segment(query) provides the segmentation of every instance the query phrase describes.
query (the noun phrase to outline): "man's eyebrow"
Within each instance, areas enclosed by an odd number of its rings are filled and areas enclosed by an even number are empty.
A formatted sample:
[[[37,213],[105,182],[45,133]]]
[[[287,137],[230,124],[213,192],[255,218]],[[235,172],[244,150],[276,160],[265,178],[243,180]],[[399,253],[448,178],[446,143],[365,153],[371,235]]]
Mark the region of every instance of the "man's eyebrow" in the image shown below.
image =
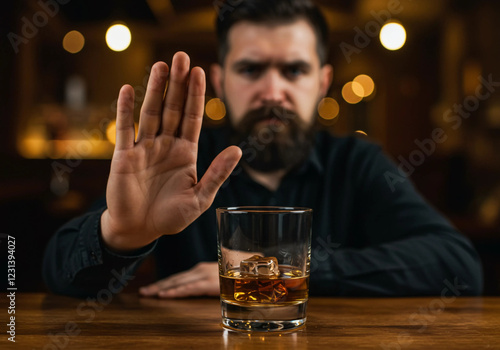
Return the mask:
[[[312,68],[312,65],[308,62],[304,60],[300,59],[296,60],[295,60],[287,62],[283,62],[282,65],[288,67],[298,67],[309,70]]]
[[[269,61],[256,60],[250,59],[242,59],[233,63],[232,68],[237,70],[237,69],[248,66],[264,66],[269,64]]]
[[[267,60],[242,59],[233,63],[232,68],[236,70],[243,67],[250,66],[267,66],[272,64],[271,61]],[[275,63],[277,66],[284,67],[300,67],[306,69],[311,69],[312,65],[307,61],[300,59],[295,60]]]

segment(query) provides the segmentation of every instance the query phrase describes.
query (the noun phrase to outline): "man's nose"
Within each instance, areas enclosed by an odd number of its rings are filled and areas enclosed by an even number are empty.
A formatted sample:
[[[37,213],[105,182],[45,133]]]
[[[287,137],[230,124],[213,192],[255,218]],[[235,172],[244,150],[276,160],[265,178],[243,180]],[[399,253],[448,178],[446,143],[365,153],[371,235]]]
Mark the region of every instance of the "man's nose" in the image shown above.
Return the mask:
[[[268,105],[281,105],[285,100],[286,96],[285,87],[285,83],[284,79],[281,75],[277,70],[270,70],[262,77],[261,84],[261,89],[260,98],[263,104]]]

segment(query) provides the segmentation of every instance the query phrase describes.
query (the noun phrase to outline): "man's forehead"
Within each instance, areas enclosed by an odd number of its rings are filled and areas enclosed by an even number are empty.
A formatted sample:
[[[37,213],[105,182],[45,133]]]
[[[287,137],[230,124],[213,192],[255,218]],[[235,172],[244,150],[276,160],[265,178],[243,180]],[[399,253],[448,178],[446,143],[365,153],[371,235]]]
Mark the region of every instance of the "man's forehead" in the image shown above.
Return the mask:
[[[316,48],[316,37],[314,31],[309,23],[300,19],[294,22],[283,24],[263,24],[246,21],[239,22],[233,26],[229,32],[228,38],[229,48],[228,56],[230,56],[232,61],[246,59],[258,61],[279,61],[284,63],[298,60],[307,61],[318,59]]]

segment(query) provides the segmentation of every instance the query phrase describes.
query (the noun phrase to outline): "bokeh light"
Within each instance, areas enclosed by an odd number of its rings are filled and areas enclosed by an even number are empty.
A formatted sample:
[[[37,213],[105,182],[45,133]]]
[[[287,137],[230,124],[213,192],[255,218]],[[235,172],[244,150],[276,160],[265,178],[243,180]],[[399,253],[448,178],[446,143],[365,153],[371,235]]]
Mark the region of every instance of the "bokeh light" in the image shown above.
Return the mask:
[[[354,94],[362,98],[365,96],[365,92],[363,86],[357,82],[352,81],[351,88]]]
[[[386,49],[391,50],[397,50],[401,48],[405,44],[406,38],[406,32],[404,27],[399,23],[392,22],[384,25],[380,32],[380,40],[382,44]]]
[[[116,123],[115,121],[111,121],[107,126],[106,131],[106,136],[109,141],[113,144],[116,144]]]
[[[218,98],[211,98],[206,104],[205,108],[205,112],[208,118],[209,118],[216,121],[220,120],[224,118],[226,114],[226,109],[223,101]]]
[[[326,97],[321,100],[318,105],[318,113],[320,117],[326,120],[332,120],[338,116],[339,112],[339,106],[338,102],[334,99],[330,97]]]
[[[68,52],[73,54],[76,53],[80,52],[83,48],[85,43],[85,39],[83,35],[79,32],[75,30],[69,32],[64,36],[62,44],[64,49]]]
[[[355,83],[361,85],[363,89],[363,92],[362,97],[367,97],[371,95],[373,93],[375,86],[373,79],[369,76],[364,74],[359,75],[353,79],[353,83]]]
[[[361,101],[362,100],[362,96],[364,93],[362,86],[358,83],[348,82],[343,86],[342,91],[342,96],[346,102],[350,103],[351,104],[355,104]],[[353,83],[354,85],[354,90],[353,87]]]
[[[128,27],[122,24],[116,24],[109,27],[106,33],[106,42],[108,46],[111,50],[119,52],[124,50],[128,48],[131,42],[131,33]]]

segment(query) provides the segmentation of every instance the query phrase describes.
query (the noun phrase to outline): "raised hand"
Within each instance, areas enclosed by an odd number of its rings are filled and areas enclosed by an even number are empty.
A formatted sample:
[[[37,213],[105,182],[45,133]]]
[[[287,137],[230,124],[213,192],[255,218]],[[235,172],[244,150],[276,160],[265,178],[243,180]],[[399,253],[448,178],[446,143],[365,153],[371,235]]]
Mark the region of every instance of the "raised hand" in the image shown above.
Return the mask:
[[[190,71],[189,57],[184,52],[179,52],[174,55],[170,72],[167,64],[158,61],[152,68],[143,105],[141,109],[138,134],[136,141],[133,118],[134,92],[132,87],[128,85],[123,86],[119,94],[117,109],[116,132],[116,141],[106,193],[108,209],[103,213],[101,220],[101,229],[104,242],[112,249],[118,251],[132,250],[145,246],[161,236],[180,232],[203,213],[212,203],[217,191],[235,167],[241,156],[241,150],[233,146],[226,149],[216,157],[202,178],[198,183],[196,168],[198,141],[204,109],[205,75],[201,68],[195,67]],[[168,88],[165,95],[165,89],[168,79]]]

